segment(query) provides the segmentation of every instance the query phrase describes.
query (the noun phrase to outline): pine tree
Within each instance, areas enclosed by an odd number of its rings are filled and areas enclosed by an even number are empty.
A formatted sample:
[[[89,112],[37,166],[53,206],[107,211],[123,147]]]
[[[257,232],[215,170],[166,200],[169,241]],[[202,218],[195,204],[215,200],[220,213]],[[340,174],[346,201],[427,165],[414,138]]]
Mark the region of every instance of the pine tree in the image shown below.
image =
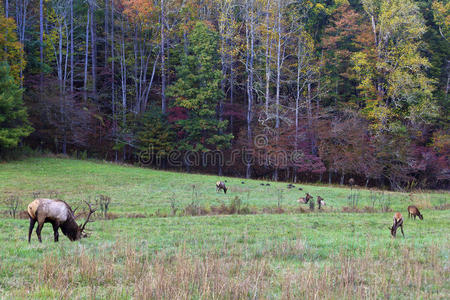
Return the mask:
[[[28,122],[26,109],[22,100],[22,90],[15,81],[11,73],[9,65],[5,62],[1,62],[0,65],[0,150],[16,147],[21,138],[28,136],[32,131],[32,129]]]
[[[202,151],[223,149],[229,146],[232,135],[222,133],[226,126],[228,121],[220,121],[217,116],[217,107],[219,100],[225,96],[220,88],[222,76],[219,64],[220,60],[218,50],[218,35],[213,31],[203,22],[197,22],[194,27],[188,38],[188,46],[187,53],[183,55],[180,65],[176,68],[177,74],[177,79],[175,83],[167,88],[167,96],[174,99],[172,106],[184,108],[188,111],[188,118],[184,120],[178,120],[176,124],[180,127],[181,137],[179,150],[189,150]]]

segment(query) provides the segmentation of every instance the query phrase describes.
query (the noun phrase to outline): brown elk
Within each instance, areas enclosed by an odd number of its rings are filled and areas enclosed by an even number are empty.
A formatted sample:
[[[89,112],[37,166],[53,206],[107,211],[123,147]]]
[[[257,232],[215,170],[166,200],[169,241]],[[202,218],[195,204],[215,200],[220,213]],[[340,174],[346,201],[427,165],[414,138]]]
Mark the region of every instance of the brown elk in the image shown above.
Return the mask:
[[[92,207],[90,203],[86,202],[89,208],[89,213],[83,225],[78,225],[75,220],[77,218],[74,214],[74,210],[65,202],[61,200],[40,198],[34,200],[29,204],[27,209],[30,220],[28,238],[28,242],[30,243],[32,231],[36,222],[38,222],[38,225],[36,229],[36,233],[38,237],[39,242],[42,242],[41,233],[44,223],[50,223],[53,225],[54,235],[54,241],[58,242],[59,238],[58,229],[61,228],[61,230],[72,242],[88,236],[84,231],[87,223],[88,223],[91,216],[95,211]]]
[[[216,184],[216,192],[220,192],[218,191],[223,190],[226,195],[227,189],[227,188],[224,182],[220,181],[217,181]]]
[[[351,188],[352,189],[355,183],[355,180],[352,178],[350,178],[348,182]]]
[[[391,228],[390,227],[391,233],[391,234],[395,239],[396,235],[396,232],[399,226],[401,229],[401,231],[404,238],[403,225],[403,218],[401,213],[397,212],[394,214],[393,223],[393,224]]]
[[[418,208],[415,206],[408,206],[407,211],[408,209],[408,216],[410,219],[413,215],[414,219],[416,219],[416,216],[418,216],[420,220],[423,220],[423,216],[420,212]]]
[[[325,206],[325,202],[323,198],[321,196],[317,196],[317,199],[318,209],[321,209],[322,206]]]
[[[309,196],[309,193],[306,193],[306,197],[299,198],[297,201],[299,202],[297,203],[300,203],[307,204],[310,199],[314,199],[313,198],[310,194]]]

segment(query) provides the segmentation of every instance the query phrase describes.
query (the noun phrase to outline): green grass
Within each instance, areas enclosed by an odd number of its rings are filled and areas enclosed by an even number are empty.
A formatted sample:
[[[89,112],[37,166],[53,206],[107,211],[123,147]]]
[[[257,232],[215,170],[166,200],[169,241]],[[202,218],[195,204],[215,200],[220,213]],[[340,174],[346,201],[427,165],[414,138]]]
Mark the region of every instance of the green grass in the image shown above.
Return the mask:
[[[392,210],[401,211],[405,218],[405,238],[391,239],[388,228],[392,223],[392,213],[342,213],[342,207],[347,206],[350,189],[335,186],[296,184],[304,190],[286,189],[286,184],[270,182],[271,186],[260,186],[261,181],[160,171],[95,162],[50,158],[33,158],[20,161],[0,164],[0,193],[11,192],[19,194],[24,201],[23,210],[32,198],[32,191],[41,191],[43,197],[51,190],[57,190],[60,197],[72,205],[101,193],[110,196],[113,202],[111,211],[121,217],[113,220],[97,220],[87,226],[93,231],[91,237],[78,242],[71,242],[61,234],[59,244],[53,243],[52,227],[46,223],[43,232],[43,243],[39,244],[34,232],[31,245],[27,243],[28,220],[8,218],[5,214],[0,220],[0,294],[7,298],[125,298],[246,298],[296,298],[300,297],[351,298],[367,297],[372,298],[448,298],[450,292],[449,281],[449,242],[450,214],[448,210],[433,210],[434,206],[449,203],[449,194],[445,192],[426,192],[412,194],[385,192]],[[157,211],[170,213],[170,198],[174,197],[180,210],[192,201],[192,184],[198,193],[198,202],[205,207],[229,202],[237,195],[251,207],[260,212],[266,207],[276,207],[281,189],[283,197],[282,205],[289,213],[277,214],[227,215],[194,217],[186,216],[139,218],[126,218],[127,214],[143,214],[149,216]],[[306,192],[323,197],[327,203],[327,212],[294,213],[298,198]],[[407,219],[406,207],[413,202],[422,207],[423,221]],[[370,191],[358,188],[359,207],[371,206]],[[214,190],[217,179],[228,180],[229,192],[225,195]],[[223,282],[222,288],[217,288],[217,282]]]
[[[59,192],[58,196],[71,204],[76,203],[99,194],[106,194],[114,200],[110,212],[119,213],[153,213],[158,210],[170,212],[170,198],[174,197],[179,207],[184,207],[192,201],[192,185],[196,186],[197,200],[200,205],[217,205],[223,202],[228,203],[237,195],[248,205],[254,207],[273,207],[277,206],[280,190],[282,195],[282,207],[297,207],[297,199],[308,193],[314,196],[320,195],[326,201],[328,208],[340,208],[349,204],[347,198],[351,192],[350,188],[322,185],[316,185],[296,184],[296,189],[288,189],[286,183],[270,182],[270,186],[260,186],[263,181],[171,172],[123,166],[106,163],[97,163],[77,160],[42,158],[34,158],[0,165],[0,191],[7,191],[16,192],[31,200],[33,191],[43,191],[42,196],[49,196],[45,193],[53,189]],[[442,192],[428,192],[413,194],[413,201],[429,207],[448,201],[449,194]],[[410,196],[405,193],[384,192],[386,201],[390,201],[392,209],[406,213],[406,208],[411,202]],[[359,189],[354,189],[355,193],[359,195],[359,207],[372,206],[369,190]],[[226,194],[215,192],[215,182],[220,179],[226,181],[230,191]],[[299,191],[297,187],[302,187],[304,191]],[[375,208],[381,206],[377,201]]]

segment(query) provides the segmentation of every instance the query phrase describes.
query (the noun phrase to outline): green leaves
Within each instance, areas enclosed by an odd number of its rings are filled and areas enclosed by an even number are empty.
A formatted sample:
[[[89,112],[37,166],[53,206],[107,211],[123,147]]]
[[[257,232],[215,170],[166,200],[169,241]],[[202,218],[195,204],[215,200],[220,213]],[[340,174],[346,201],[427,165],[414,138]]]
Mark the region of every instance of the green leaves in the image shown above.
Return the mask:
[[[29,135],[32,131],[32,129],[28,122],[27,117],[26,109],[23,104],[22,97],[22,89],[20,89],[11,75],[9,66],[5,61],[0,64],[0,150],[8,148],[13,148],[17,146],[21,138]]]
[[[224,97],[223,93],[219,87],[222,78],[222,74],[219,68],[218,62],[220,61],[218,51],[218,35],[203,22],[197,22],[189,36],[189,45],[187,53],[181,58],[181,63],[177,68],[177,81],[167,89],[167,95],[174,99],[173,105],[187,109],[189,117],[185,120],[180,120],[176,123],[181,127],[184,133],[181,139],[181,149],[186,150],[194,150],[203,151],[209,149],[222,149],[229,146],[232,135],[219,133],[226,127],[227,122],[218,120],[216,111],[219,100]]]

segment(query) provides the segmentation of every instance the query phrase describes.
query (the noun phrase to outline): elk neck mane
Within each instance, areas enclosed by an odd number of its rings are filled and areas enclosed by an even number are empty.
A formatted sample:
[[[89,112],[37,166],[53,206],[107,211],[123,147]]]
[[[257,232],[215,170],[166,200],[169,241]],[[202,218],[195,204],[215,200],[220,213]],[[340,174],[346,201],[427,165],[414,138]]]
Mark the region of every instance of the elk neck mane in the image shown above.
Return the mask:
[[[71,241],[76,240],[79,227],[75,220],[74,216],[70,214],[69,214],[68,218],[65,222],[60,224],[60,227],[63,234],[67,236]]]

